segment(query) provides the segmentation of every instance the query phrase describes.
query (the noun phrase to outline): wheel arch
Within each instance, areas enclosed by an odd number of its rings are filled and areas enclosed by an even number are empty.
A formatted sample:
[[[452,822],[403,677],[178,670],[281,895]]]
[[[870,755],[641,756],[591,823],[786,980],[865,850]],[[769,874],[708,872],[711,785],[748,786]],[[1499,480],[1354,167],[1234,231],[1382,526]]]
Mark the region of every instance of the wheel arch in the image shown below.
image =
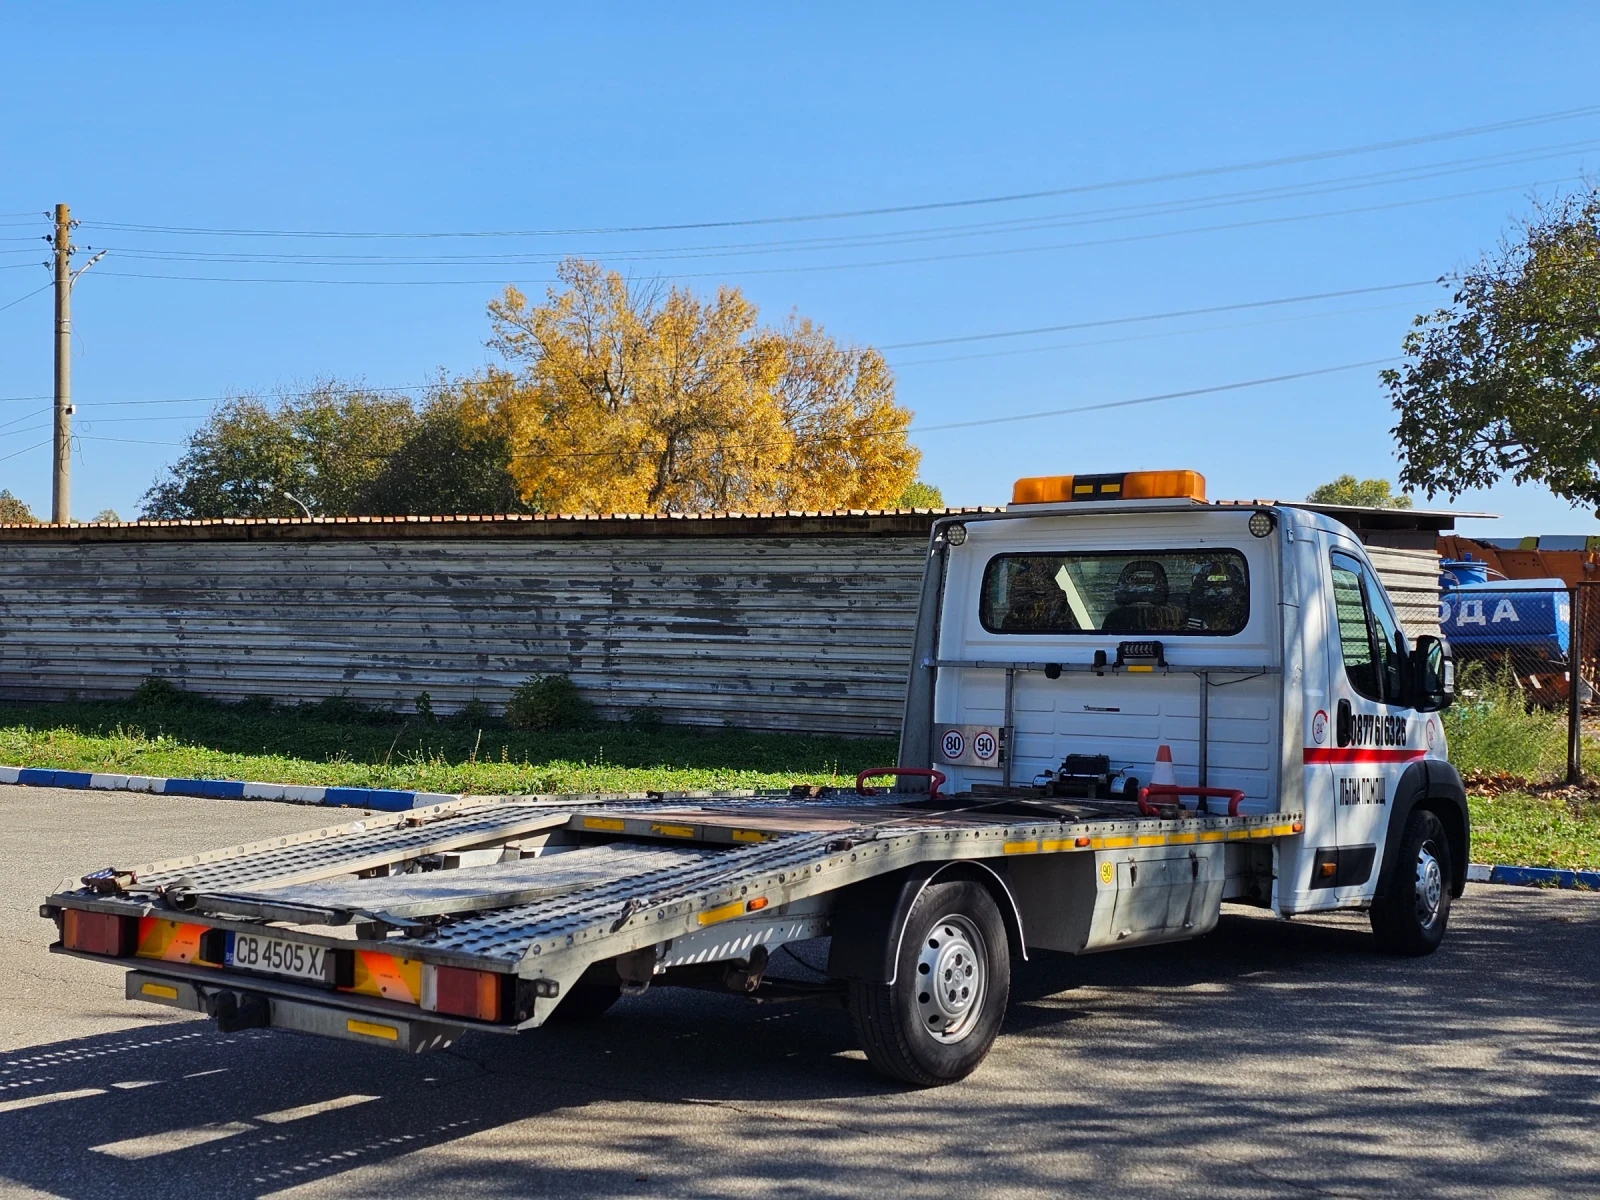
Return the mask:
[[[1464,890],[1470,853],[1470,823],[1463,784],[1459,773],[1453,765],[1443,760],[1426,759],[1413,764],[1403,774],[1393,796],[1385,838],[1382,864],[1375,890],[1375,898],[1384,898],[1406,825],[1414,810],[1431,811],[1443,825],[1451,853],[1451,895],[1458,898]]]
[[[923,864],[845,888],[835,905],[832,936],[827,971],[833,978],[891,985],[896,979],[899,954],[911,908],[927,886],[940,882],[971,881],[985,888],[1001,914],[1012,954],[1027,961],[1026,941],[1019,907],[1002,872],[979,860],[960,860],[951,862]]]

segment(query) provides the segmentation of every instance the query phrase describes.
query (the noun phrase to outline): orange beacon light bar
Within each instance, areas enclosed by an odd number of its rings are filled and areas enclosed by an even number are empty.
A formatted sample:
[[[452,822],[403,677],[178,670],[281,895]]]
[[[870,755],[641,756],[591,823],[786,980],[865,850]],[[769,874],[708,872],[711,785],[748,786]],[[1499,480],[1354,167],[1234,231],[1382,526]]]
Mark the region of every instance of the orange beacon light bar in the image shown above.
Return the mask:
[[[1015,482],[1011,504],[1015,505],[1099,501],[1167,499],[1184,499],[1205,503],[1205,478],[1196,471],[1180,470],[1176,471],[1140,471],[1115,474],[1073,475],[1022,478]]]

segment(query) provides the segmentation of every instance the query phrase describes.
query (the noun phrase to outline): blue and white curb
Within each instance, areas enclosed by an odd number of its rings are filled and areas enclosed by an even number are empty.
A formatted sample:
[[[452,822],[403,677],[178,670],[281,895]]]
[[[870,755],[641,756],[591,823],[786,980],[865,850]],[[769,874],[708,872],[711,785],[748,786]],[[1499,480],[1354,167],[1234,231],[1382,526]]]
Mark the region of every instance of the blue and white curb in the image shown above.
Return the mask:
[[[1600,891],[1600,871],[1528,867],[1505,865],[1469,864],[1468,880],[1472,882],[1539,887],[1574,888]]]
[[[457,795],[388,789],[313,786],[207,779],[168,778],[65,770],[0,766],[0,783],[71,789],[123,791],[220,799],[266,800],[314,805],[362,808],[379,811],[405,811],[461,798]]]

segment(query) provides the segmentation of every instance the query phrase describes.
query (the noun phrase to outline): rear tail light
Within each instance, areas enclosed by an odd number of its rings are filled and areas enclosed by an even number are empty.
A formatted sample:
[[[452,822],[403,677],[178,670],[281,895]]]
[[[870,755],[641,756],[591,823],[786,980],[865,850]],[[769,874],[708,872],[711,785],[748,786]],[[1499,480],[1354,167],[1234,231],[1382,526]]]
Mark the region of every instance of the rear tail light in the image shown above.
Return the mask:
[[[429,1011],[492,1022],[501,1020],[505,982],[509,977],[497,973],[443,966],[437,966],[424,970],[422,1008]]]
[[[67,909],[62,914],[62,944],[65,948],[89,954],[120,957],[132,954],[137,944],[138,918],[110,914]]]

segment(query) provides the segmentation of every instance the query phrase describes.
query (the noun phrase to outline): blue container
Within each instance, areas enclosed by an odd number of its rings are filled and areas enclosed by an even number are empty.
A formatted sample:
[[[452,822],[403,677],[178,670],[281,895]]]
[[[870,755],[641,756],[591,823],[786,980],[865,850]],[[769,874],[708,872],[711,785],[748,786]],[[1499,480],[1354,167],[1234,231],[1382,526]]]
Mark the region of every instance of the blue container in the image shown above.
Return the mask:
[[[1488,583],[1488,568],[1486,563],[1475,559],[1468,558],[1463,560],[1447,560],[1441,563],[1442,571],[1450,578],[1446,582],[1445,586],[1480,585]]]
[[[1454,648],[1465,650],[1494,650],[1514,647],[1538,652],[1552,659],[1565,659],[1570,645],[1570,593],[1552,588],[1521,589],[1496,586],[1471,585],[1442,593],[1440,613],[1441,630]]]

